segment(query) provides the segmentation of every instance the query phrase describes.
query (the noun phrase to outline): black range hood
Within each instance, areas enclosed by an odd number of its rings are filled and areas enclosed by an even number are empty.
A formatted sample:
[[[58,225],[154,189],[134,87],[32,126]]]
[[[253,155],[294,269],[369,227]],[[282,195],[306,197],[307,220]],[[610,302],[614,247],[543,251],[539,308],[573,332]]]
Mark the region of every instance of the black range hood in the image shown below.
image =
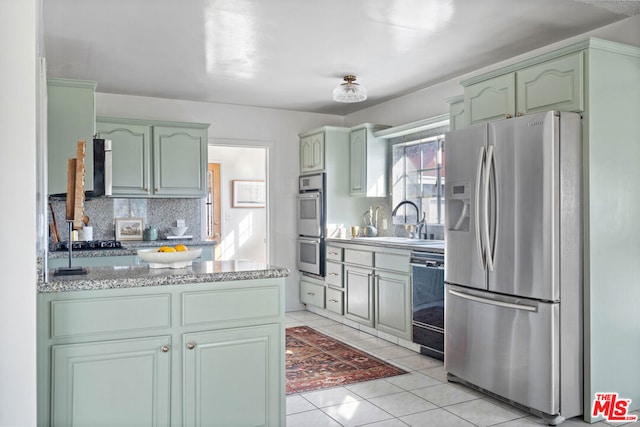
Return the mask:
[[[94,138],[93,141],[93,182],[94,186],[93,190],[85,191],[85,200],[89,200],[95,198],[103,197],[112,195],[112,140]],[[49,195],[49,198],[55,200],[66,200],[67,193],[57,193]]]

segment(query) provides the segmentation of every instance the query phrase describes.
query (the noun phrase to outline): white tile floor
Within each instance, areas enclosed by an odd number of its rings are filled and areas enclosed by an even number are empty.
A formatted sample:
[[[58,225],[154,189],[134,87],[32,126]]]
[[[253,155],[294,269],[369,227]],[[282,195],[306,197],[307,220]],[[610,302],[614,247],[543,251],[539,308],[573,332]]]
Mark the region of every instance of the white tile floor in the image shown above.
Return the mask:
[[[404,369],[408,374],[317,391],[288,395],[286,401],[287,427],[332,427],[347,426],[398,427],[499,426],[504,427],[537,426],[545,425],[542,420],[464,386],[447,382],[443,362],[417,353],[359,330],[308,311],[287,312],[287,327],[306,325]],[[561,423],[562,427],[589,426],[578,417]],[[640,426],[640,421],[632,424],[598,422],[591,425],[601,427],[612,425]]]

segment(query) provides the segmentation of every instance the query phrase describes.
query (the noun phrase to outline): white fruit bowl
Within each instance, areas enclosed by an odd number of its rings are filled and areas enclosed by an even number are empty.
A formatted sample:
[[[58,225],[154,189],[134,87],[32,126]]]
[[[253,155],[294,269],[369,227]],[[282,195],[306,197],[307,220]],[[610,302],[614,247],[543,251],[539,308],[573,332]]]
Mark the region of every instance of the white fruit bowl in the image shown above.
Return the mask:
[[[157,247],[152,249],[139,249],[137,252],[139,257],[143,260],[149,263],[149,268],[184,268],[191,265],[193,260],[201,255],[202,248],[190,249],[186,251],[176,252],[158,252]]]

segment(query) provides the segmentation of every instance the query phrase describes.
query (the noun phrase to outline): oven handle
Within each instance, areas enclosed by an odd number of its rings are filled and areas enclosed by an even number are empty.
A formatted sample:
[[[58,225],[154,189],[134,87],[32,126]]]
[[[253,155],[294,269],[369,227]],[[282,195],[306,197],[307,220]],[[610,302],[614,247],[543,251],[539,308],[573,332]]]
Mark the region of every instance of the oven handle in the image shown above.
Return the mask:
[[[297,198],[300,199],[316,199],[320,197],[320,193],[316,192],[312,192],[310,193],[301,193],[297,195]]]
[[[318,238],[314,238],[298,237],[297,241],[301,242],[316,243],[320,243],[322,239]]]

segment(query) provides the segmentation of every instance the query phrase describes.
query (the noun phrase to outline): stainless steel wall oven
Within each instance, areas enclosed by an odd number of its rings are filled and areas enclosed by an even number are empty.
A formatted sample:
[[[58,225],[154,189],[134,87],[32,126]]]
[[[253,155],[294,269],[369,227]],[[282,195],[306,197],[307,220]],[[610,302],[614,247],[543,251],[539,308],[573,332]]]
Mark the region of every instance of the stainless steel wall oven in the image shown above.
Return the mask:
[[[297,247],[297,265],[299,270],[304,273],[308,273],[324,277],[324,249],[325,217],[325,199],[324,188],[325,178],[324,173],[308,175],[299,177],[299,193],[297,197],[297,228],[298,232]]]

